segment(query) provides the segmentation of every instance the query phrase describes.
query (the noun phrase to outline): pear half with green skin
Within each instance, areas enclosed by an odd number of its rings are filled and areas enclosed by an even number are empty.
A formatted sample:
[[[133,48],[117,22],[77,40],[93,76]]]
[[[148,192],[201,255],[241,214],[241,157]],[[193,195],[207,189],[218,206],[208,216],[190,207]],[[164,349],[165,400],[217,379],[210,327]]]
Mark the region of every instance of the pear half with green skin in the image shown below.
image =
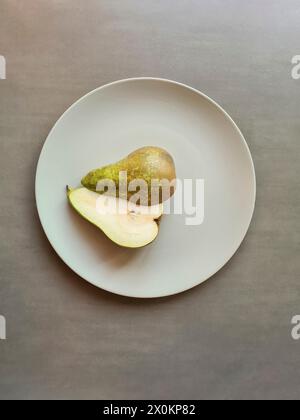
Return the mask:
[[[139,204],[146,205],[154,205],[169,199],[174,194],[175,188],[176,173],[174,161],[171,155],[165,150],[161,148],[152,146],[147,146],[136,150],[123,159],[115,163],[91,171],[83,178],[81,182],[83,186],[90,190],[102,193],[101,188],[99,188],[101,181],[112,180],[116,188],[114,195],[121,198],[130,199],[136,192],[140,192],[140,199]],[[138,190],[135,186],[132,191],[129,184],[137,180],[144,180],[146,188]],[[126,181],[120,178],[120,174],[126,173]],[[171,183],[169,189],[168,182]]]
[[[100,195],[83,187],[76,189],[67,188],[67,193],[68,199],[73,208],[85,219],[103,231],[107,237],[120,246],[131,248],[137,248],[142,247],[152,242],[158,234],[159,228],[159,220],[163,212],[162,203],[156,206],[148,207],[138,206],[125,200],[105,195]]]

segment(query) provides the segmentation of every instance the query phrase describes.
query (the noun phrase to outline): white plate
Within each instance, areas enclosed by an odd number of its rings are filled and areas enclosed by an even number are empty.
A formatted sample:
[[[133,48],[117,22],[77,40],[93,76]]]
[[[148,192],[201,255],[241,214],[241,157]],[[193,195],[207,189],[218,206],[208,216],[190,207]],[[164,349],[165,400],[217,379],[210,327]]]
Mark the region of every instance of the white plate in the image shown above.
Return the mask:
[[[90,283],[117,294],[134,297],[159,297],[179,293],[200,284],[219,270],[233,255],[241,243],[248,229],[254,210],[256,188],[254,167],[248,147],[240,131],[225,111],[207,96],[192,88],[172,81],[150,78],[136,78],[112,83],[99,88],[86,95],[69,108],[57,122],[47,138],[38,163],[36,178],[36,198],[40,219],[48,239],[58,254],[70,268]],[[67,203],[65,188],[67,184],[75,187],[79,185],[81,177],[91,169],[116,161],[135,149],[147,145],[155,145],[165,148],[173,155],[176,165],[178,178],[203,178],[205,182],[205,216],[203,224],[196,226],[186,226],[185,215],[167,215],[162,219],[159,236],[152,244],[140,249],[127,249],[116,246],[96,228],[78,216]]]

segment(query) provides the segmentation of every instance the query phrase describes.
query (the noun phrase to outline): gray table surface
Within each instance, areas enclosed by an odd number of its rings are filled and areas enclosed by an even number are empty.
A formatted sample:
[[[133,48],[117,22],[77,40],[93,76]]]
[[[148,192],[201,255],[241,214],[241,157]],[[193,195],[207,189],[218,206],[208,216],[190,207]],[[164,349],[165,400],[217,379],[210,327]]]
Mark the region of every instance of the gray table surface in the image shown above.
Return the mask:
[[[291,58],[300,52],[300,4],[298,0],[257,0],[249,2],[238,0],[54,0],[49,2],[0,0],[0,52],[7,60],[7,79],[0,81],[0,173],[1,190],[0,211],[0,313],[7,319],[7,341],[0,341],[0,398],[181,399],[288,399],[300,397],[300,342],[291,338],[291,317],[300,313],[299,286],[300,277],[299,236],[300,81],[291,77]],[[144,301],[119,297],[97,289],[76,276],[57,256],[47,241],[40,225],[35,205],[34,184],[36,164],[44,141],[51,127],[63,111],[75,100],[92,89],[110,81],[135,76],[154,76],[174,79],[199,89],[216,100],[231,114],[245,135],[255,162],[258,189],[255,215],[248,235],[236,255],[220,272],[203,285],[175,297]]]

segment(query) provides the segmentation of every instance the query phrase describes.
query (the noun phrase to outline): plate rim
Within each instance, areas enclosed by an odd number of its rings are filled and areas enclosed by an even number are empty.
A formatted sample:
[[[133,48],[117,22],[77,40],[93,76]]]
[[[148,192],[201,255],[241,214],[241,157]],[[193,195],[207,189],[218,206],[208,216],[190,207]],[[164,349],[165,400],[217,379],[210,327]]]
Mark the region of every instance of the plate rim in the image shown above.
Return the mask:
[[[56,121],[49,132],[44,142],[39,155],[35,176],[35,200],[39,219],[46,237],[54,251],[58,256],[73,272],[86,281],[99,289],[121,296],[128,298],[143,299],[154,299],[163,298],[180,294],[199,286],[205,282],[221,270],[233,257],[237,253],[247,234],[253,218],[256,203],[257,187],[255,168],[250,149],[241,130],[227,111],[213,99],[201,91],[184,83],[165,78],[142,76],[137,77],[126,78],[110,82],[93,89],[76,100],[66,109]],[[251,212],[248,223],[238,245],[234,251],[225,261],[202,280],[189,287],[177,290],[171,293],[165,293],[157,295],[143,295],[120,292],[104,287],[100,286],[91,280],[87,279],[85,275],[78,270],[71,267],[67,261],[59,253],[49,237],[42,220],[41,211],[39,207],[38,192],[38,178],[40,163],[45,152],[46,144],[56,127],[69,111],[79,103],[95,93],[115,85],[137,81],[156,81],[171,84],[185,88],[199,95],[217,108],[230,122],[239,135],[245,148],[250,163],[253,182],[253,191]]]

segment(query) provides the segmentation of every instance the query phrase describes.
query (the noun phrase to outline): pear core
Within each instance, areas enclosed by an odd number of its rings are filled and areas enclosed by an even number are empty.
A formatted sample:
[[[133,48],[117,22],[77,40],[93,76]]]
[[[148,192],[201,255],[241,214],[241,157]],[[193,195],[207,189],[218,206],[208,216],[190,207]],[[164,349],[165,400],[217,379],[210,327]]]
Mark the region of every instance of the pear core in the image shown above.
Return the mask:
[[[124,247],[135,248],[142,247],[152,242],[157,236],[159,229],[158,222],[163,213],[163,208],[162,204],[147,207],[145,206],[138,206],[125,200],[105,195],[100,195],[83,187],[76,189],[71,189],[67,186],[67,195],[70,203],[75,210],[85,219],[96,226],[104,232],[107,237],[117,244]]]

